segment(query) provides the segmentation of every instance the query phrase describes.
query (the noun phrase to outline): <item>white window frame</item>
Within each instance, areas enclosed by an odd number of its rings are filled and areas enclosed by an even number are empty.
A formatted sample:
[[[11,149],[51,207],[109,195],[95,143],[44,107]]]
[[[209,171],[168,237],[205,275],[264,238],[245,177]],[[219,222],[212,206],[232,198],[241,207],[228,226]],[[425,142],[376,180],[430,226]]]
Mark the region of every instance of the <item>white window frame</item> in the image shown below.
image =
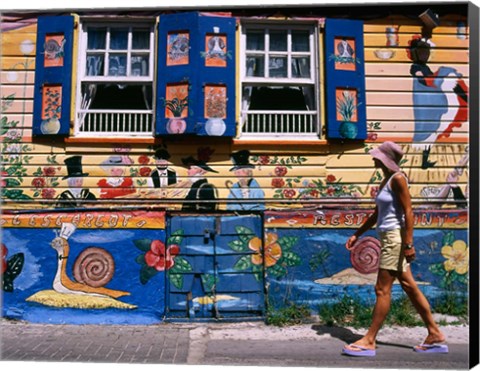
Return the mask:
[[[155,129],[155,82],[154,78],[156,69],[156,53],[155,20],[150,19],[138,20],[127,19],[123,20],[87,19],[81,21],[79,25],[79,47],[77,69],[76,94],[74,133],[74,137],[141,137],[150,138],[154,135]],[[81,91],[82,83],[97,83],[150,83],[152,87],[152,104],[149,110],[134,110],[130,109],[120,110],[87,110],[90,112],[95,112],[99,114],[115,114],[119,117],[132,117],[135,115],[149,116],[149,121],[150,130],[139,132],[132,131],[108,132],[99,131],[95,132],[83,132],[80,128],[82,113],[82,93]],[[108,30],[107,38],[110,38],[110,28],[129,28],[127,54],[127,71],[125,76],[87,76],[86,73],[88,33],[88,27],[105,28]],[[149,68],[148,76],[133,76],[130,71],[131,67],[130,58],[132,54],[144,54],[148,53]],[[132,49],[132,28],[142,28],[150,30],[150,49]],[[94,51],[104,54],[104,69],[108,72],[109,54],[113,54],[124,53],[124,50],[104,49]]]
[[[239,139],[257,139],[262,140],[269,139],[273,140],[277,139],[302,140],[318,140],[321,135],[320,73],[319,64],[319,27],[318,22],[280,21],[261,22],[249,20],[242,20],[240,27],[240,93],[240,121]],[[301,115],[307,112],[315,115],[314,122],[315,128],[315,132],[305,133],[300,132],[296,133],[277,133],[243,132],[244,124],[248,113],[253,111],[245,111],[243,105],[243,100],[244,88],[247,86],[253,86],[257,87],[266,86],[310,86],[314,88],[315,110],[309,111],[281,111],[286,113],[290,113],[294,115]],[[310,56],[310,78],[292,78],[294,77],[280,78],[276,77],[272,78],[268,77],[269,67],[269,55],[275,56],[284,55],[288,57],[287,65],[288,77],[292,74],[290,61],[292,57],[299,56]],[[288,30],[288,48],[287,52],[269,51],[269,34],[270,30]],[[247,51],[247,42],[246,38],[247,30],[263,30],[265,34],[265,51]],[[264,56],[264,69],[266,77],[247,76],[246,65],[246,58],[253,55],[259,55]],[[291,31],[298,31],[309,31],[309,52],[295,52],[291,50]],[[258,114],[273,114],[280,111],[258,111]]]

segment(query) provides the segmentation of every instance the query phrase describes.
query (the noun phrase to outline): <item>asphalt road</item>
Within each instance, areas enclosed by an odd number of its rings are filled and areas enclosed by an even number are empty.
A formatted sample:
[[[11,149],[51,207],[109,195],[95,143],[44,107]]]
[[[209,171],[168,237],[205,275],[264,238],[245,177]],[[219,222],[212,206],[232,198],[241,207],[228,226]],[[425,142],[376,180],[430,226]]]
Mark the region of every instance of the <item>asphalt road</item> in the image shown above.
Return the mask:
[[[201,323],[163,324],[146,326],[94,325],[47,325],[1,320],[1,361],[63,362],[137,364],[194,365],[270,366],[335,368],[428,369],[468,369],[468,327],[444,329],[452,334],[453,343],[449,342],[450,353],[446,354],[416,354],[411,347],[423,337],[424,329],[412,330],[386,330],[384,338],[379,337],[376,357],[363,358],[341,356],[342,346],[359,338],[360,334],[350,329],[325,327],[315,324],[304,325],[291,328],[275,328],[262,323],[210,324]]]

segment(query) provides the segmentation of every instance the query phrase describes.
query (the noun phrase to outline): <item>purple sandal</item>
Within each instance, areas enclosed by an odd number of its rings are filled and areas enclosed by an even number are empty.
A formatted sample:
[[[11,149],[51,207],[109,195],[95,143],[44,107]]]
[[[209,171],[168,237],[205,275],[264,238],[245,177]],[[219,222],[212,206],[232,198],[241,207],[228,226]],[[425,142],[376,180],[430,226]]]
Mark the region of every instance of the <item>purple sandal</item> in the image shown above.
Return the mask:
[[[448,353],[449,350],[447,345],[443,344],[421,344],[416,346],[412,349],[416,352],[421,353]]]
[[[342,350],[342,354],[350,356],[365,357],[372,357],[376,355],[376,351],[372,349],[368,349],[362,346],[353,344],[349,344],[348,346],[354,348],[359,349],[357,350],[352,350],[345,347]]]

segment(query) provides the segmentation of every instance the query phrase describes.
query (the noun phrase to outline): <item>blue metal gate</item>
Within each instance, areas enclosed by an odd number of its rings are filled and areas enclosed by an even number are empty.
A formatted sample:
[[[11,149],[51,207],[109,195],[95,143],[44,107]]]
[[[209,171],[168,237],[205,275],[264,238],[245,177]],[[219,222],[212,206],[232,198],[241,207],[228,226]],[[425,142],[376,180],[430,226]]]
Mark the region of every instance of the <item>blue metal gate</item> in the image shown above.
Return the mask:
[[[167,254],[173,265],[167,271],[167,318],[212,319],[247,317],[263,317],[265,308],[263,254],[263,232],[261,215],[175,215],[167,219]]]

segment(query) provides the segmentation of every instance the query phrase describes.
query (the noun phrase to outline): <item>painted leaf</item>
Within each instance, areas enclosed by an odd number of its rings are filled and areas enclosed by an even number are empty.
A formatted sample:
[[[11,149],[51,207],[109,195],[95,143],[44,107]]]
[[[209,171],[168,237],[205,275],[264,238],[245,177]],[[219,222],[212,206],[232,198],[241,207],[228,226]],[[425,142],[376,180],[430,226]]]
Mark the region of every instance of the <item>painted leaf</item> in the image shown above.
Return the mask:
[[[287,266],[297,266],[301,264],[301,260],[299,256],[296,254],[292,252],[284,252],[283,257],[283,259]]]
[[[146,252],[150,250],[151,244],[152,241],[149,239],[137,239],[139,240],[134,240],[133,242],[138,249],[142,251]]]
[[[216,280],[214,275],[208,274],[202,274],[201,277],[202,282],[204,290],[207,292],[212,292],[216,283]]]
[[[140,254],[142,255],[137,256],[135,260],[135,262],[141,265],[145,265],[146,264],[145,261],[145,254]]]
[[[154,268],[145,265],[141,268],[140,273],[140,281],[142,284],[146,284],[150,279],[158,273],[158,271]]]
[[[285,251],[289,250],[297,243],[298,239],[298,237],[286,236],[279,238],[278,242],[282,247],[283,251]]]
[[[444,245],[442,246],[449,245],[451,246],[455,240],[455,239],[453,231],[449,231],[443,238],[442,244]]]
[[[254,233],[251,229],[243,226],[236,226],[235,228],[238,235],[238,236],[242,242],[247,243],[251,238]]]
[[[442,263],[437,263],[439,264],[434,264],[429,267],[429,269],[433,274],[438,275],[442,275],[446,272],[445,271],[444,267]]]
[[[192,267],[190,263],[186,260],[184,258],[180,257],[177,256],[175,259],[175,263],[173,267],[170,270],[170,272],[175,273],[187,273],[192,271]]]
[[[18,253],[14,255],[7,261],[7,269],[5,273],[4,272],[4,276],[8,276],[12,281],[21,273],[24,263],[24,254],[22,253]]]
[[[233,240],[228,243],[229,247],[233,250],[237,252],[243,252],[248,250],[247,244],[246,243],[241,241],[242,240]]]
[[[169,270],[168,275],[170,282],[177,288],[182,290],[184,278],[183,280],[183,275],[179,274],[175,274],[170,271]]]
[[[253,265],[249,256],[243,256],[236,262],[233,268],[236,270],[240,271],[247,270]]]
[[[273,276],[275,278],[280,278],[285,276],[287,272],[285,268],[278,264],[268,268],[267,271],[267,275]]]
[[[13,282],[10,278],[9,280],[4,274],[3,281],[3,291],[6,292],[13,292]]]
[[[172,233],[170,237],[169,237],[167,241],[167,245],[175,244],[180,245],[182,242],[184,233],[183,228]]]

